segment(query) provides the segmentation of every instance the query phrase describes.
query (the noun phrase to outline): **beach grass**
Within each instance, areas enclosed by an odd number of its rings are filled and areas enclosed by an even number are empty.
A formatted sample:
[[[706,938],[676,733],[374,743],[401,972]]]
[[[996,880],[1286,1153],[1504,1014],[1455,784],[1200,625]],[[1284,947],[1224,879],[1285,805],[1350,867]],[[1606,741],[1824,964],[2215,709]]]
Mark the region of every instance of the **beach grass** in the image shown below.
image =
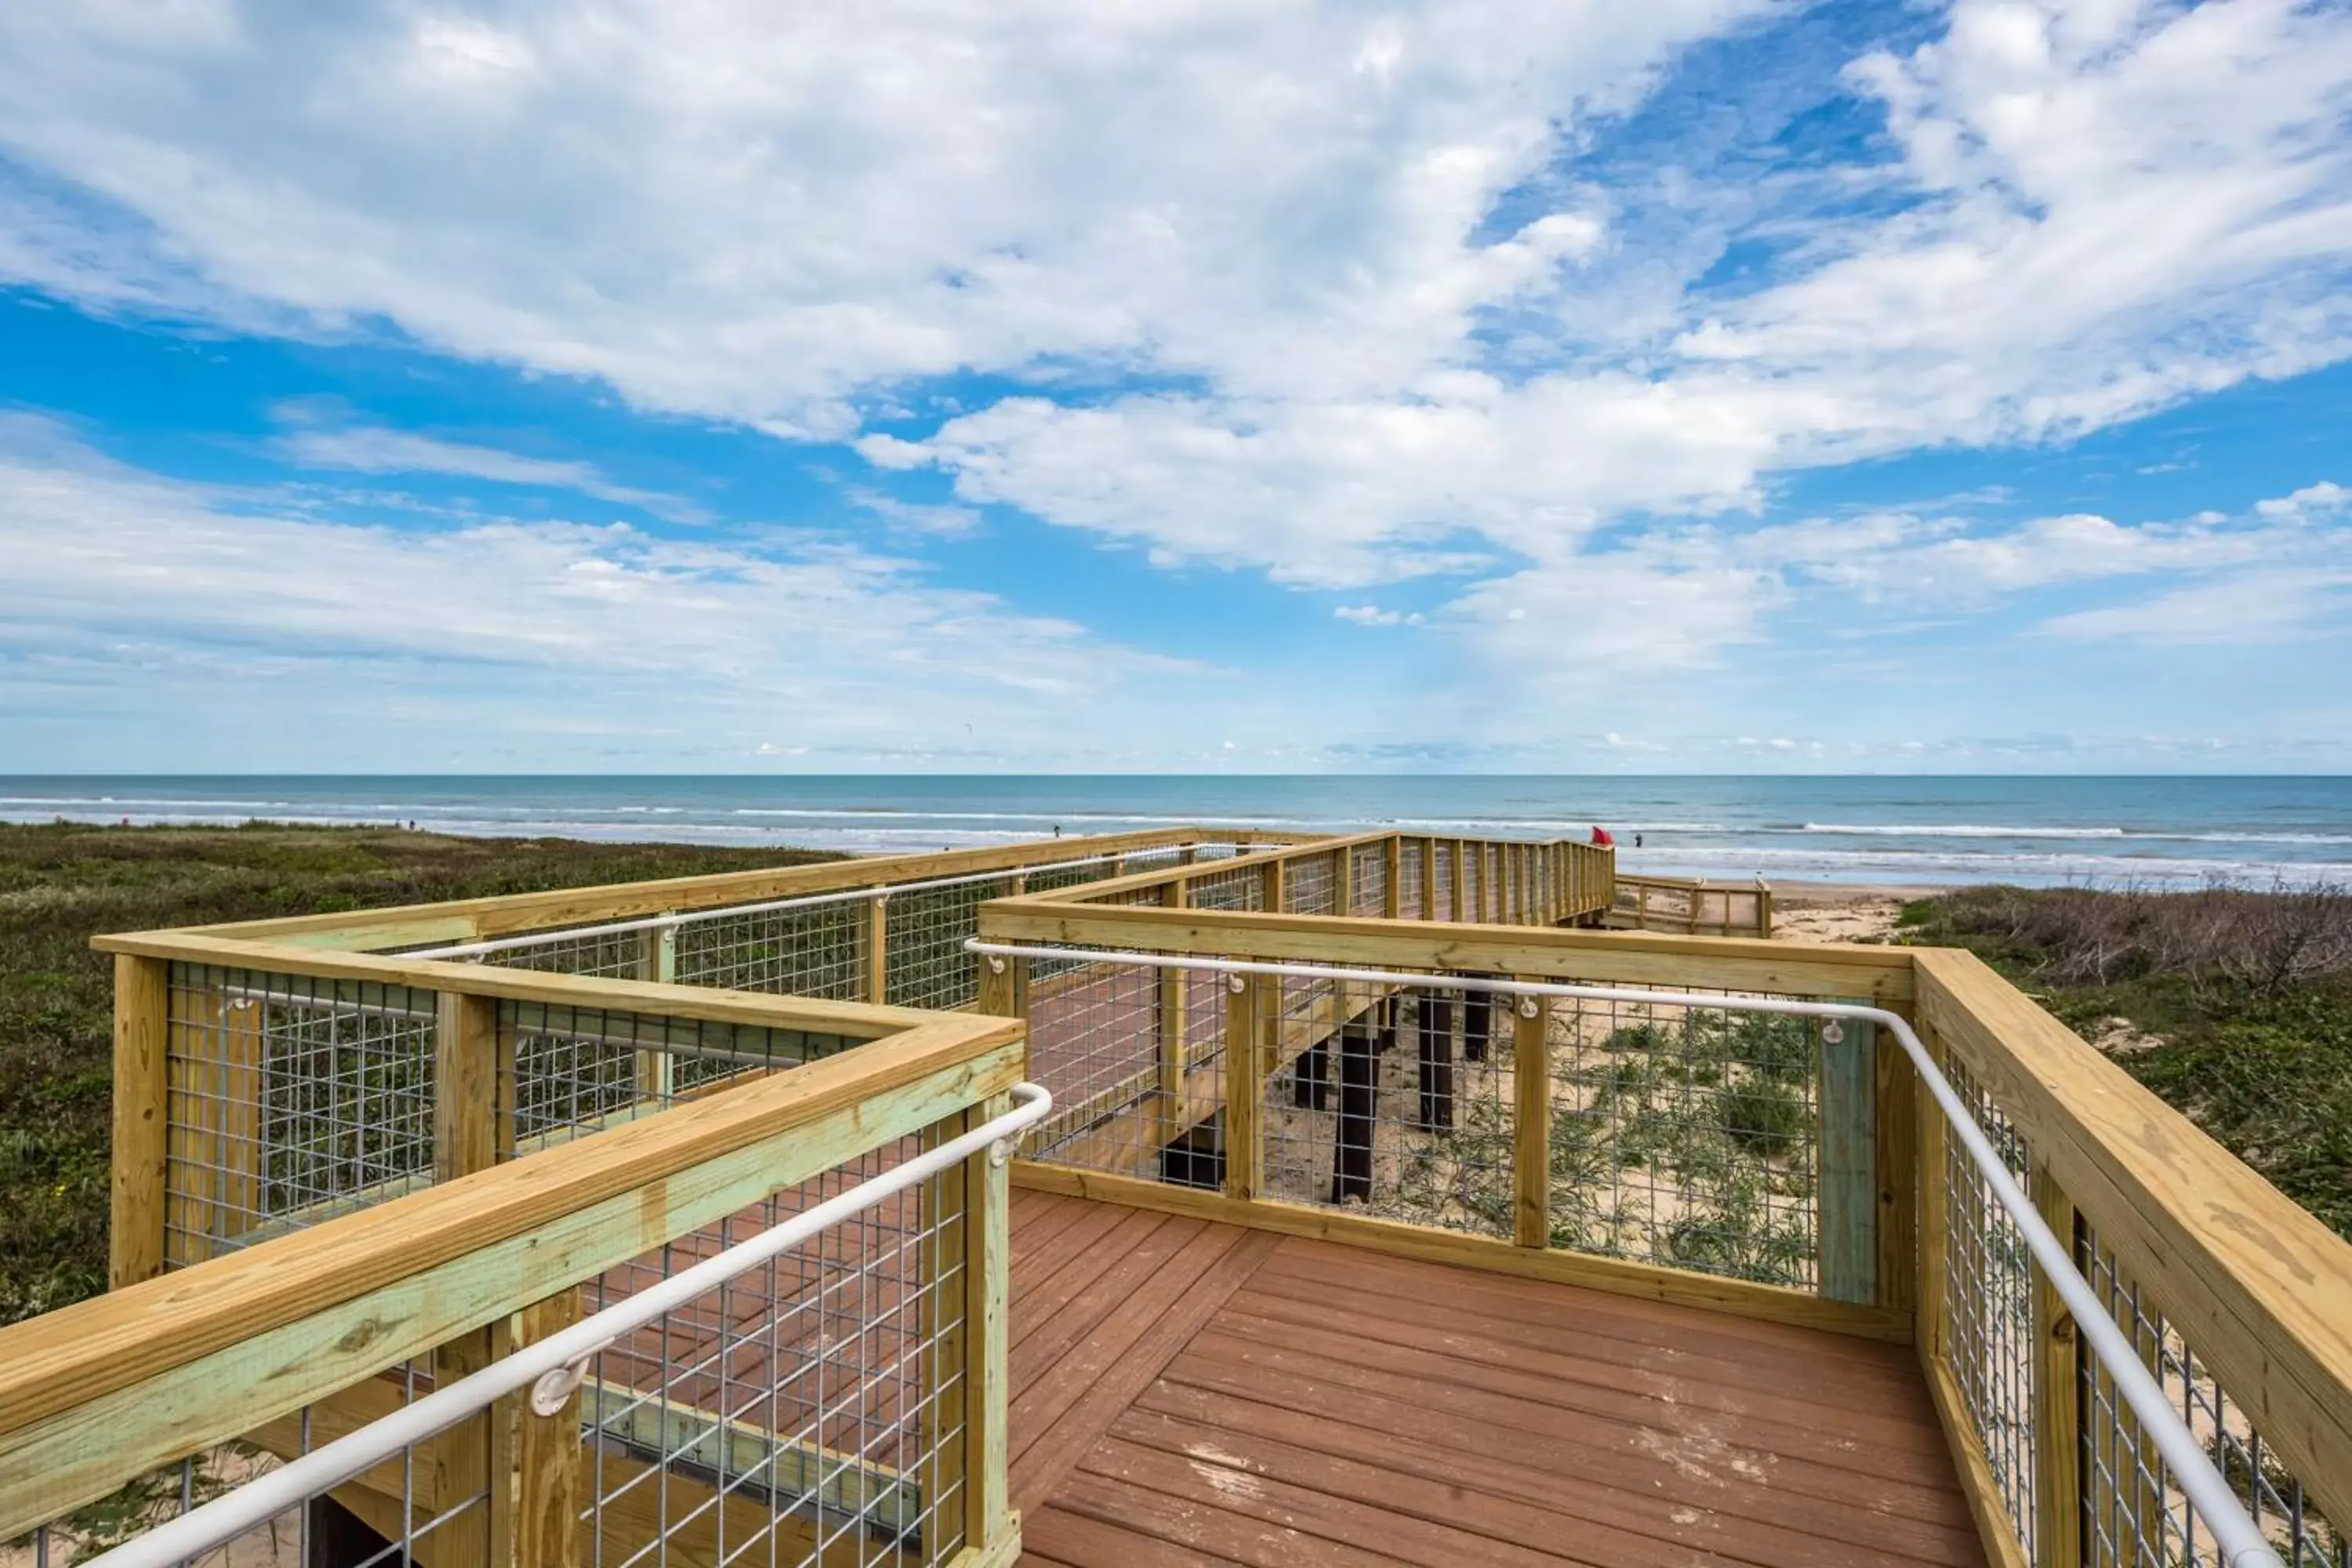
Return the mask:
[[[106,1249],[111,994],[111,962],[88,946],[92,934],[411,903],[833,859],[809,851],[589,843],[561,839],[478,839],[395,830],[256,825],[237,829],[0,825],[0,1323],[56,1308],[103,1289]]]
[[[2319,888],[2263,891],[2215,888],[2193,891],[1963,889],[1906,905],[1897,926],[1903,941],[1974,949],[2107,1056],[2341,1235],[2352,1239],[2352,889]]]

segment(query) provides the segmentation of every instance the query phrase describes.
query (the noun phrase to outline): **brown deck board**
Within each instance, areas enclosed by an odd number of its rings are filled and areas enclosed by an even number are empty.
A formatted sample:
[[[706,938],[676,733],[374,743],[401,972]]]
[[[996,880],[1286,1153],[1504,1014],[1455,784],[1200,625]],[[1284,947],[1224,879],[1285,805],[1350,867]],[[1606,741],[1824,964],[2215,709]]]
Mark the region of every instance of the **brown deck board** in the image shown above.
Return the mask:
[[[1037,1568],[1122,1568],[1126,1563],[1578,1563],[1601,1568],[1727,1563],[1762,1568],[1861,1568],[1878,1563],[1975,1568],[1984,1560],[1935,1415],[1907,1352],[1800,1328],[1393,1258],[1195,1220],[1067,1212],[1108,1206],[1065,1197],[1015,1209],[1012,1415],[1013,1492]],[[1026,1247],[1018,1227],[1034,1221],[1045,1234]]]

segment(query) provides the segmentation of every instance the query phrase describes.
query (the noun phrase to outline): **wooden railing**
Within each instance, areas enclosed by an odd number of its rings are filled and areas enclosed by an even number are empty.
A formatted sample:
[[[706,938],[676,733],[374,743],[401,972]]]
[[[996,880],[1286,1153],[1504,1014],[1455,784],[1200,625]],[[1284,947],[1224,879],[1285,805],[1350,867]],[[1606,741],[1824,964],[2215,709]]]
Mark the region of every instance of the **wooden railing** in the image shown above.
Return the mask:
[[[923,1142],[946,1138],[996,1113],[1024,1068],[1020,1026],[999,1020],[163,933],[104,940],[118,963],[114,1289],[108,1296],[0,1331],[0,1542],[51,1522],[162,1466],[185,1466],[236,1439],[289,1456],[401,1406],[427,1377],[443,1381],[485,1366],[514,1344],[513,1315],[535,1339],[664,1272],[671,1244],[738,1237]],[[716,1298],[663,1331],[608,1349],[560,1418],[531,1417],[513,1399],[333,1494],[353,1515],[433,1567],[580,1560],[573,1522],[586,1515],[610,1562],[643,1548],[693,1562],[773,1533],[780,1560],[941,1564],[1008,1562],[1018,1547],[1003,1473],[1005,1211],[1002,1178],[982,1154],[822,1251],[823,1268],[732,1286],[722,1318],[738,1323],[755,1305],[794,1334],[815,1306],[896,1316],[847,1327],[848,1343],[910,1347],[862,1361],[831,1342],[773,1354],[821,1354],[856,1420],[908,1422],[890,1452],[846,1465],[828,1450],[832,1404],[770,1412],[766,1426],[694,1400],[693,1320],[722,1320]],[[862,1527],[837,1552],[787,1502],[795,1484]],[[714,1493],[739,1459],[750,1454],[775,1512]],[[328,1105],[304,1072],[351,1077],[361,1099]],[[341,1056],[305,1058],[323,1018]]]
[[[1031,961],[1011,957],[987,1004],[1029,1022],[1034,1076],[1092,1090],[1014,1172],[1017,1184],[1915,1344],[1992,1560],[2005,1566],[2190,1563],[2210,1546],[2151,1446],[2072,1332],[2061,1307],[1890,1037],[1865,1027],[1813,1046],[1803,1093],[1807,1123],[1774,1152],[1720,1117],[1682,1120],[1681,1214],[1632,1230],[1578,1228],[1592,1191],[1624,1191],[1628,1160],[1675,1104],[1728,1104],[1790,1038],[1754,1035],[1757,1050],[1722,1049],[1741,997],[1868,1001],[1906,1017],[1977,1110],[2098,1292],[2294,1563],[2341,1563],[2352,1510],[2352,1249],[1973,957],[1951,952],[1467,925],[1439,931],[1408,921],[1014,899],[982,910],[983,942],[1011,946],[1251,963],[1335,964],[1419,978],[1374,985],[1155,969],[1133,957]],[[1758,1181],[1811,1191],[1804,1251],[1677,1249],[1701,1166],[1727,1161]],[[1598,1016],[1558,1002],[1476,1025],[1490,1086],[1462,1064],[1473,1032],[1446,978],[1466,974],[1725,994],[1727,1010],[1631,1006]],[[1411,1192],[1402,1173],[1422,1167],[1504,1202],[1469,1215]],[[1498,1115],[1485,1130],[1433,1131],[1432,1072],[1454,1103],[1483,1091]],[[1624,1093],[1659,1070],[1673,1074],[1664,1096]],[[1565,1076],[1589,1085],[1546,1096],[1528,1085]],[[1616,1106],[1601,1110],[1591,1084],[1612,1085]]]
[[[1760,880],[1745,886],[1717,884],[1696,879],[1620,875],[1615,878],[1613,900],[1605,912],[1604,923],[1612,928],[1653,931],[1688,935],[1702,934],[1769,938],[1772,933],[1773,897],[1771,889]]]

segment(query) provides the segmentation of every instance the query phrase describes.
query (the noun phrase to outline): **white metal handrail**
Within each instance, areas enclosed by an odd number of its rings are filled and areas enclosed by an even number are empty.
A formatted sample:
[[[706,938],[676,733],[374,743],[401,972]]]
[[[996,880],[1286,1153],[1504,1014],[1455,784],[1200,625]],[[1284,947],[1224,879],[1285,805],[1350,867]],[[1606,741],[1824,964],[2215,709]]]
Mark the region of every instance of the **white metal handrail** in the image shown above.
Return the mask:
[[[165,1568],[190,1561],[364,1472],[525,1386],[533,1387],[533,1409],[543,1416],[560,1409],[596,1353],[632,1331],[886,1199],[986,1150],[994,1163],[1005,1163],[1021,1133],[1051,1112],[1053,1096],[1041,1085],[1024,1082],[1012,1087],[1015,1109],[630,1297],[244,1485],[92,1560],[89,1568]]]
[[[419,960],[463,959],[587,938],[677,927],[718,919],[803,909],[1008,879],[1142,857],[1187,846],[1103,853],[1072,859],[900,883],[890,883],[770,901],[665,913],[627,921],[478,941],[400,953],[399,957]],[[1238,845],[1220,842],[1189,846],[1195,849],[1238,850]]]
[[[1013,957],[1161,967],[1229,973],[1237,988],[1242,975],[1254,974],[1484,992],[1521,997],[1530,1017],[1538,997],[1671,1005],[1861,1021],[1885,1026],[1894,1035],[2004,1211],[2011,1220],[2114,1384],[2154,1442],[2185,1497],[2204,1519],[2221,1546],[2225,1568],[2284,1568],[2282,1560],[2074,1263],[2070,1248],[2058,1240],[1906,1019],[1888,1010],[1866,1005],[1774,997],[1752,997],[1152,953],[1000,943],[973,938],[963,945],[995,966]],[[1839,1043],[1825,1028],[1824,1042]]]

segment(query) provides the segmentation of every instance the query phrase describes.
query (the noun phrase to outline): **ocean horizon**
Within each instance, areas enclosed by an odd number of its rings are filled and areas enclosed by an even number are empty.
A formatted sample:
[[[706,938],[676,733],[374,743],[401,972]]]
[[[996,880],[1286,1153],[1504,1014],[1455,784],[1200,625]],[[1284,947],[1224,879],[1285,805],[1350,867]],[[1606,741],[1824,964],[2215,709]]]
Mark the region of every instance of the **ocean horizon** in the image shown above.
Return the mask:
[[[394,822],[455,835],[805,847],[866,854],[919,851],[1200,823],[1339,833],[1382,830],[1543,838],[1611,830],[1625,872],[1720,879],[1900,885],[1985,883],[2195,886],[2216,880],[2252,886],[2352,881],[2352,777],[1863,775],[1543,776],[1472,775],[0,775],[0,820],[226,826],[258,820],[331,825]]]

